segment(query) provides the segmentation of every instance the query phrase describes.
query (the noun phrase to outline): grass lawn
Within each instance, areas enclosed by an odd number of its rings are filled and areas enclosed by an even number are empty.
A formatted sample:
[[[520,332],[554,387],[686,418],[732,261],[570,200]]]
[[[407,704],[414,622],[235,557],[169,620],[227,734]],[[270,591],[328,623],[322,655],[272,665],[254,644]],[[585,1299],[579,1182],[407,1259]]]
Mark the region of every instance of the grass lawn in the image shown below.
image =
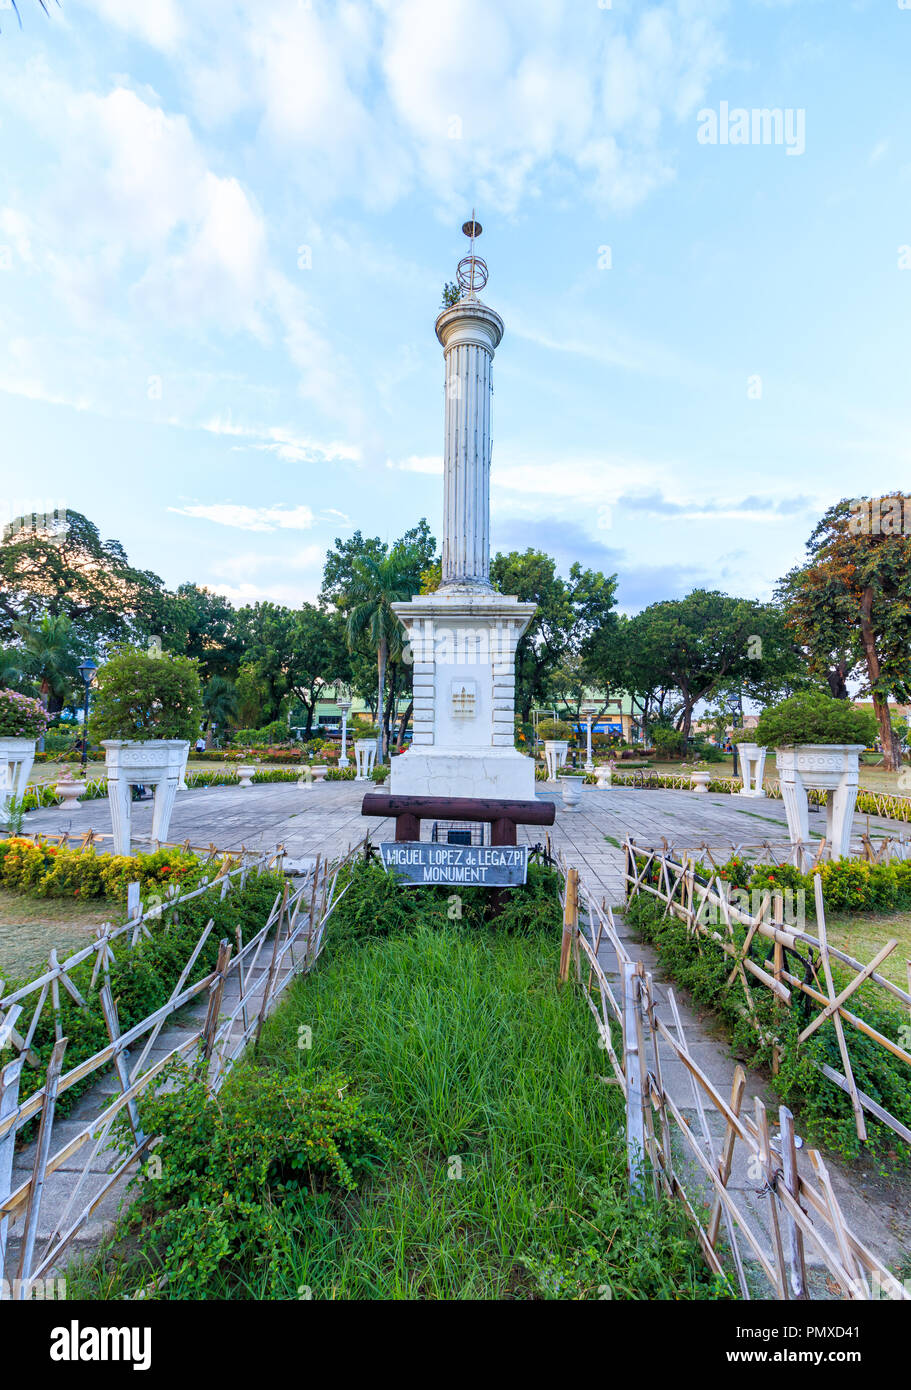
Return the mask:
[[[9,978],[29,977],[47,962],[49,951],[56,946],[60,960],[80,949],[91,941],[94,928],[105,922],[122,920],[122,912],[114,903],[94,902],[80,903],[73,899],[37,899],[0,889],[0,975]]]
[[[904,989],[908,989],[908,971],[907,962],[911,961],[911,912],[898,912],[890,914],[826,914],[826,923],[829,939],[833,944],[864,963],[872,959],[876,952],[891,939],[897,939],[899,944],[879,968],[879,972]],[[807,930],[812,931],[815,924],[809,923]]]
[[[859,771],[859,786],[864,789],[908,795],[898,784],[899,772],[890,773],[882,771],[878,766],[867,765],[862,762]],[[724,760],[707,765],[712,775],[721,778],[729,778],[733,776],[733,758],[725,755]],[[681,762],[653,760],[650,764],[651,769],[663,775],[681,775]],[[765,771],[765,781],[773,781],[777,779],[776,761],[774,751],[770,750],[766,758]],[[617,762],[618,771],[622,771],[622,763]]]
[[[165,1297],[396,1299],[683,1298],[719,1297],[678,1206],[630,1200],[626,1183],[623,1105],[586,1006],[574,987],[558,985],[559,915],[551,873],[539,881],[531,931],[495,930],[475,906],[462,921],[448,921],[446,892],[393,889],[380,869],[358,867],[349,895],[340,904],[323,960],[311,976],[299,980],[267,1025],[255,1061],[242,1064],[220,1093],[218,1107],[234,1107],[239,1094],[249,1098],[251,1125],[260,1122],[260,1096],[279,1081],[309,1095],[330,1076],[334,1096],[357,1098],[389,1135],[389,1151],[351,1191],[311,1184],[291,1191],[271,1177],[258,1202],[269,1218],[259,1259],[246,1236],[231,1236],[236,1200],[227,1168],[245,1171],[243,1155],[232,1154],[224,1176],[211,1172],[211,1147],[197,1111],[187,1120],[170,1110],[159,1152],[168,1175],[194,1145],[205,1168],[213,1203],[164,1214],[169,1246],[144,1250],[151,1262],[138,1267],[145,1283],[161,1259],[170,1274]],[[125,1264],[116,1246],[74,1277],[74,1296],[123,1296]],[[210,1258],[206,1232],[218,1227],[217,1271],[199,1279]],[[147,1201],[160,1204],[161,1184],[146,1182]],[[150,1212],[140,1206],[140,1230],[150,1231]],[[273,1168],[287,1175],[288,1155],[277,1156]],[[245,1131],[234,1112],[229,1136]],[[197,1194],[196,1179],[179,1191]]]

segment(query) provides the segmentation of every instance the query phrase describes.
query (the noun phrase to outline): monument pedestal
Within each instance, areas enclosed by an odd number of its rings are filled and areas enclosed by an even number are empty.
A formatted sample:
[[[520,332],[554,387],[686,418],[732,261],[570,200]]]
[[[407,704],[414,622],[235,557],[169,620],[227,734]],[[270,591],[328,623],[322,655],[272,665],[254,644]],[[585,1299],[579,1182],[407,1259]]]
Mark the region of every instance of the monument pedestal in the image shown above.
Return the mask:
[[[431,795],[532,800],[535,794],[534,761],[514,748],[515,649],[537,606],[495,593],[490,587],[452,585],[393,607],[407,633],[413,664],[414,709],[412,747],[392,761],[389,790],[395,795]]]

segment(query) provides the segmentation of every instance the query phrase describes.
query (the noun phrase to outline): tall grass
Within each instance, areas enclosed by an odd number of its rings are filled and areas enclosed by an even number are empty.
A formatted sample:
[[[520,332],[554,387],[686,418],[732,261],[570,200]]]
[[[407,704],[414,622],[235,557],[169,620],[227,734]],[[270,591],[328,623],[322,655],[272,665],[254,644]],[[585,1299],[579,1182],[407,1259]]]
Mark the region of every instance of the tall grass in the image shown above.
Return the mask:
[[[523,937],[481,925],[447,921],[427,896],[427,921],[409,912],[406,925],[382,935],[354,935],[342,927],[317,970],[296,983],[265,1029],[257,1055],[225,1084],[250,1086],[250,1072],[305,1083],[338,1072],[392,1136],[391,1157],[353,1192],[317,1188],[273,1202],[273,1249],[268,1260],[235,1262],[207,1284],[205,1297],[350,1299],[693,1298],[720,1297],[677,1207],[631,1200],[626,1185],[623,1106],[584,1002],[573,987],[557,985],[558,913],[548,928]],[[125,1275],[97,1261],[86,1291],[122,1287]],[[181,1297],[179,1270],[164,1296]],[[371,890],[366,870],[350,892]],[[346,908],[350,925],[358,913],[353,902]]]

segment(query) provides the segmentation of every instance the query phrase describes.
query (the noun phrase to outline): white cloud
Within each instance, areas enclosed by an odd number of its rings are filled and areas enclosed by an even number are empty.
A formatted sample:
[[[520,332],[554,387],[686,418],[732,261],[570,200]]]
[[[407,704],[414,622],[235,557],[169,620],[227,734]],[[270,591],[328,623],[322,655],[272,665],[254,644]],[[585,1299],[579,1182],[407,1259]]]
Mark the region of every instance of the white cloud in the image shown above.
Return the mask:
[[[338,461],[359,462],[362,456],[361,446],[341,441],[322,442],[298,435],[288,428],[273,426],[241,425],[228,417],[214,417],[202,425],[203,429],[211,434],[250,441],[248,447],[275,454],[285,462],[333,462]]]
[[[76,10],[82,4],[95,11],[100,18],[151,45],[165,51],[172,50],[184,34],[184,27],[178,7],[174,0],[74,0]]]
[[[422,474],[442,476],[443,470],[443,456],[419,456],[413,455],[400,460],[387,460],[387,468],[403,471]]]
[[[250,531],[273,531],[283,529],[298,530],[311,528],[314,523],[314,515],[311,509],[304,505],[289,507],[283,504],[266,507],[255,507],[230,503],[213,503],[209,504],[192,504],[181,507],[172,506],[167,509],[174,513],[190,517],[208,520],[219,525]]]
[[[256,0],[237,0],[227,25],[210,0],[184,0],[185,35],[176,47],[161,16],[159,45],[182,67],[196,116],[209,127],[243,116],[259,124],[258,143],[269,159],[284,160],[306,188],[308,200],[324,201],[352,192],[369,207],[386,206],[414,190],[429,194],[446,209],[475,192],[489,208],[515,209],[557,165],[575,174],[582,188],[605,203],[627,207],[672,176],[672,167],[657,146],[664,129],[694,111],[725,57],[717,26],[724,0],[663,0],[621,10],[570,0],[538,0],[531,13],[525,0],[433,0],[377,0],[371,5],[342,0],[331,6],[276,0],[266,9]],[[91,0],[96,7],[119,4],[121,0]]]

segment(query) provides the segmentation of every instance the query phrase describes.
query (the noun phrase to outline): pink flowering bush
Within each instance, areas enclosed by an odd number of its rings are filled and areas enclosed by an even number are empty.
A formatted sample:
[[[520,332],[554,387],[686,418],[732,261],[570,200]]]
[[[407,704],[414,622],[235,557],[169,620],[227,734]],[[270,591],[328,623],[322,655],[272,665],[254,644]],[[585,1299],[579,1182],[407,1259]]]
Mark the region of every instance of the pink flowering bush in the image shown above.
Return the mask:
[[[0,737],[15,738],[38,739],[44,734],[48,724],[48,715],[39,701],[3,687],[0,691]]]

